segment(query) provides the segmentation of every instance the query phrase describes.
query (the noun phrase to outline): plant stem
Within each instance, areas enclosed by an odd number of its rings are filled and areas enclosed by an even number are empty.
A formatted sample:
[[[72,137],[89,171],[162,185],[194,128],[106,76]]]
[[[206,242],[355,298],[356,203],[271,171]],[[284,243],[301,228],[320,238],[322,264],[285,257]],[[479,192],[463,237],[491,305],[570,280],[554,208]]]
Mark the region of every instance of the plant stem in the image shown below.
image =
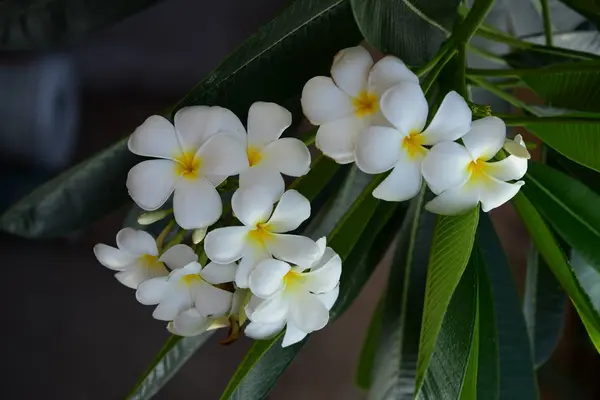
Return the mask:
[[[537,69],[480,69],[468,68],[466,71],[467,76],[469,77],[518,77],[527,73],[538,72],[540,71]]]
[[[318,127],[314,127],[314,128],[307,132],[303,134],[301,139],[304,144],[308,147],[315,143]]]
[[[470,44],[467,45],[467,50],[473,54],[477,55],[485,59],[496,63],[502,65],[506,66],[507,62],[500,56],[492,52]]]
[[[537,115],[536,111],[528,105],[517,98],[498,87],[493,83],[481,78],[478,78],[474,76],[469,76],[468,80],[479,87],[485,89],[491,93],[502,99],[506,101],[512,105],[518,108],[526,111],[532,114]]]
[[[552,29],[550,10],[548,3],[548,0],[541,0],[542,13],[543,17],[546,42],[546,46],[553,46]]]
[[[159,252],[161,252],[165,238],[169,233],[175,224],[175,219],[171,219],[156,239],[157,250],[158,248]]]
[[[525,116],[519,116],[500,114],[495,113],[494,115],[503,119],[507,126],[524,126],[534,124],[546,123],[559,124],[571,123],[590,124],[599,124],[600,119],[585,117],[573,117],[565,116],[547,117]]]

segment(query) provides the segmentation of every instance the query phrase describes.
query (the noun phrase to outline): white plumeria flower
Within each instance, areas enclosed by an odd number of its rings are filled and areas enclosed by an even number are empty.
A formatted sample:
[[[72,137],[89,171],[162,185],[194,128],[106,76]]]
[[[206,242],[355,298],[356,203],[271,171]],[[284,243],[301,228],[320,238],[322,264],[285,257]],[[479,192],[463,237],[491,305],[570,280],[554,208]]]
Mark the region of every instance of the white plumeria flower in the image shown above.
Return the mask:
[[[139,302],[146,305],[158,305],[153,313],[153,317],[159,320],[170,321],[176,319],[179,314],[193,308],[203,316],[218,317],[224,315],[230,310],[232,302],[232,293],[218,288],[213,285],[234,281],[237,264],[228,264],[222,265],[210,262],[204,269],[197,261],[197,256],[191,248],[182,244],[168,249],[160,258],[172,271],[168,277],[160,277],[147,280],[139,285],[135,296]]]
[[[339,292],[339,281],[342,269],[341,259],[330,247],[326,248],[325,237],[317,241],[320,251],[318,260],[307,268],[296,266],[292,267],[287,263],[273,259],[261,261],[251,274],[249,279],[251,291],[254,295],[246,307],[246,312],[251,323],[245,328],[246,335],[255,339],[265,339],[277,334],[287,324],[286,332],[281,346],[285,347],[300,341],[309,333],[322,329],[329,322],[329,312],[336,300]]]
[[[454,142],[442,142],[434,146],[428,153],[422,163],[422,173],[430,188],[438,196],[426,205],[426,209],[434,213],[445,215],[454,215],[466,212],[474,208],[480,201],[483,211],[487,212],[505,203],[515,196],[524,182],[507,183],[507,181],[520,179],[527,172],[527,159],[511,156],[496,162],[489,162],[504,145],[506,130],[504,122],[496,117],[486,117],[472,123],[471,131],[462,137],[464,146]],[[525,146],[521,138],[521,146]]]
[[[222,212],[221,198],[215,187],[229,176],[237,174],[249,166],[244,147],[239,142],[238,135],[243,134],[243,126],[236,124],[231,111],[218,107],[195,106],[180,109],[174,116],[174,125],[161,116],[151,116],[135,130],[128,142],[129,150],[137,155],[160,158],[141,162],[129,171],[126,184],[132,198],[143,210],[155,210],[162,206],[174,192],[173,201],[174,215],[178,225],[185,229],[202,228],[210,225],[218,220]]]
[[[240,173],[239,188],[247,188],[259,185],[269,189],[274,203],[283,193],[286,185],[281,174],[296,177],[305,175],[310,170],[311,157],[307,146],[297,138],[280,138],[284,130],[292,124],[292,115],[288,110],[274,103],[256,102],[249,108],[247,126],[247,136],[242,139],[245,146],[250,167]]]
[[[389,88],[401,82],[419,83],[417,76],[409,70],[401,60],[392,56],[386,56],[374,64],[372,57],[364,47],[357,46],[342,50],[335,55],[331,69],[331,78],[320,76],[310,79],[304,86],[301,99],[304,114],[313,125],[319,125],[316,140],[316,147],[340,164],[350,163],[354,161],[355,144],[360,132],[372,124],[388,125],[379,110],[380,96]]]
[[[151,235],[144,231],[138,231],[131,228],[124,228],[118,232],[116,238],[117,248],[103,244],[98,244],[94,246],[94,253],[100,263],[106,267],[119,272],[114,275],[124,285],[131,288],[136,289],[140,283],[148,279],[161,276],[165,276],[169,273],[162,262],[158,257],[159,253],[154,239]]]
[[[173,334],[181,336],[196,336],[205,332],[231,326],[229,317],[239,315],[243,302],[247,295],[248,290],[242,289],[238,289],[233,293],[231,309],[225,316],[218,318],[213,318],[204,316],[195,308],[191,308],[181,313],[172,321],[167,325],[167,329]]]
[[[510,154],[514,156],[519,158],[530,159],[531,155],[526,147],[522,137],[519,133],[512,140],[507,138],[503,146],[506,151]]]
[[[235,280],[236,285],[241,288],[248,288],[248,278],[252,270],[257,263],[272,256],[295,264],[306,265],[312,264],[319,254],[319,248],[315,242],[304,236],[284,234],[298,228],[310,215],[310,202],[303,196],[295,190],[289,190],[284,193],[273,212],[273,201],[270,192],[262,186],[245,189],[238,189],[234,194],[231,202],[234,215],[245,225],[215,229],[208,233],[205,239],[205,250],[208,257],[213,261],[220,263],[230,263],[241,259]]]
[[[471,125],[471,110],[463,98],[453,91],[446,95],[429,126],[425,129],[428,113],[428,104],[419,84],[407,82],[395,86],[386,91],[381,98],[380,104],[382,113],[394,127],[372,126],[359,136],[356,148],[356,164],[363,172],[377,174],[393,169],[389,175],[373,192],[374,197],[388,201],[403,201],[414,197],[422,186],[421,163],[428,151],[424,146],[430,146],[443,141],[454,141],[468,132]]]

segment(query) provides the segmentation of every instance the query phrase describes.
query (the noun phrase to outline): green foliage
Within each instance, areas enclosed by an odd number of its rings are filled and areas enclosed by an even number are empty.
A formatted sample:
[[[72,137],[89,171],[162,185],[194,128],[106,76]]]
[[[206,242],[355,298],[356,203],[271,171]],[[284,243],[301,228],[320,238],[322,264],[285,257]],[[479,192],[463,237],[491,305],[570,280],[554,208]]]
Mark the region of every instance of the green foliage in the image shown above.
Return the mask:
[[[232,110],[244,121],[250,104],[260,99],[281,103],[298,95],[306,81],[316,75],[327,74],[334,54],[341,48],[354,45],[360,40],[360,33],[355,24],[349,4],[341,0],[298,0],[292,3],[275,18],[248,39],[165,115],[170,116],[173,111],[185,106],[198,104],[223,106]],[[10,233],[30,238],[59,236],[80,228],[107,214],[126,202],[128,198],[124,183],[128,171],[139,159],[128,152],[125,139],[50,181],[16,204],[0,218],[0,228]]]
[[[367,329],[357,365],[355,380],[358,387],[364,390],[368,390],[371,386],[373,377],[372,373],[375,361],[377,349],[379,346],[381,333],[383,313],[386,302],[385,293],[383,293],[377,304],[376,308],[371,316],[371,320]]]
[[[600,241],[600,216],[597,211],[600,207],[600,196],[581,183],[571,178],[565,174],[542,164],[530,163],[529,172],[526,177],[526,184],[523,189],[524,193],[536,204],[536,208],[552,226],[557,233],[573,248],[577,250],[585,260],[600,271],[600,249],[598,245]]]
[[[51,1],[43,0],[8,0],[0,4],[0,50],[22,50],[37,49],[67,42],[88,33],[115,23],[160,1],[158,0],[55,0]]]
[[[436,1],[418,0],[393,1],[381,0],[350,0],[356,19],[361,31],[368,42],[377,48],[383,53],[396,55],[410,65],[418,65],[427,62],[437,50],[445,38],[445,33],[451,29],[457,15],[457,8],[460,0],[440,0]]]
[[[427,370],[430,364],[430,359],[436,343],[451,298],[459,282],[468,262],[472,249],[479,217],[479,209],[475,208],[467,214],[450,217],[442,216],[438,218],[435,229],[428,267],[423,316],[420,337],[419,354],[416,378],[416,391],[420,390]]]
[[[599,30],[600,28],[600,3],[596,0],[559,0],[594,23],[595,23]]]

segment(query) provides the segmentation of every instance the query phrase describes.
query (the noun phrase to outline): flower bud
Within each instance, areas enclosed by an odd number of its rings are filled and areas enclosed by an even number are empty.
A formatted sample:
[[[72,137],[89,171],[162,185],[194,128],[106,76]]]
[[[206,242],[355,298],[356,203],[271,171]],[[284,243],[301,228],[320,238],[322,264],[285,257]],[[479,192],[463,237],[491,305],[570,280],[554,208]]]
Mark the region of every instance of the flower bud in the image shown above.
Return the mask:
[[[143,225],[149,225],[154,223],[164,218],[172,213],[173,211],[174,210],[170,209],[165,210],[158,210],[149,212],[141,213],[137,220],[138,224]]]
[[[198,228],[200,229],[195,229],[192,234],[192,241],[194,244],[198,244],[199,243],[203,240],[206,235],[207,231],[207,228]]]

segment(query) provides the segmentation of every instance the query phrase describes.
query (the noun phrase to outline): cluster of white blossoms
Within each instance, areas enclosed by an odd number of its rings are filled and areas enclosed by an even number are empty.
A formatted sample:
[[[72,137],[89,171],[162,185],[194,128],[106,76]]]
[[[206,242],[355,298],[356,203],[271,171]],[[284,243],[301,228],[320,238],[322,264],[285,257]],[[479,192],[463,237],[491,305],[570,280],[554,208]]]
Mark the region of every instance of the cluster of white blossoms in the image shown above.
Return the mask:
[[[222,107],[194,106],[180,109],[175,115],[173,124],[161,116],[150,116],[131,136],[127,145],[132,153],[151,158],[132,167],[125,183],[132,198],[139,207],[152,213],[142,218],[150,224],[171,214],[161,208],[172,198],[173,218],[156,240],[147,232],[124,227],[116,236],[117,248],[98,243],[93,250],[101,264],[116,271],[117,280],[136,291],[136,298],[142,304],[156,306],[152,317],[167,322],[169,331],[180,336],[191,336],[222,327],[238,328],[248,320],[244,333],[253,339],[269,339],[285,329],[282,346],[295,344],[312,332],[322,329],[329,320],[329,313],[338,296],[342,264],[340,256],[326,245],[325,236],[316,241],[293,233],[311,216],[311,202],[295,190],[286,190],[283,175],[298,177],[310,172],[311,156],[306,144],[295,138],[280,138],[293,120],[290,112],[275,103],[257,102],[250,106],[246,128],[234,113]],[[480,205],[486,212],[510,200],[524,183],[518,180],[526,173],[529,155],[520,136],[508,141],[504,122],[492,116],[473,121],[470,108],[462,97],[454,92],[448,93],[427,126],[429,107],[416,75],[397,57],[388,56],[375,63],[367,50],[360,46],[342,50],[335,56],[330,77],[316,77],[307,82],[300,98],[305,116],[317,127],[316,147],[340,164],[355,162],[359,169],[371,175],[391,171],[373,192],[374,197],[388,201],[405,201],[417,195],[425,181],[436,197],[425,206],[431,212],[447,215],[461,214]],[[238,185],[230,200],[231,213],[240,223],[225,227],[230,218],[223,216],[223,204],[218,188],[226,180]],[[503,147],[511,154],[498,162],[492,160]],[[192,245],[180,243],[192,235]],[[170,232],[175,223],[183,231]]]

